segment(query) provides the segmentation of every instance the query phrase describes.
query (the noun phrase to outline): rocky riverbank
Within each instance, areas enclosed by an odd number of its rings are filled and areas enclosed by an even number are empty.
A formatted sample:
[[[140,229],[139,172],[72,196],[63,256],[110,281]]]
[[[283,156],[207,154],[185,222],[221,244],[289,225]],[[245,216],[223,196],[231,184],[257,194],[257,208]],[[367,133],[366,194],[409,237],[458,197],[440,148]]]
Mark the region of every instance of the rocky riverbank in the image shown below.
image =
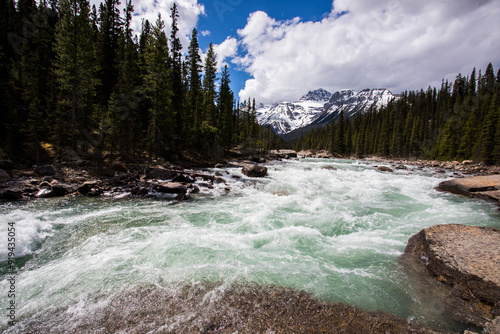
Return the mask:
[[[352,306],[321,301],[304,292],[282,287],[233,284],[227,287],[217,283],[202,282],[186,285],[180,289],[171,289],[154,285],[138,287],[124,291],[115,297],[97,296],[88,307],[84,302],[74,305],[52,309],[23,320],[14,327],[7,329],[4,333],[45,333],[49,331],[56,333],[66,332],[69,327],[72,333],[89,333],[93,332],[112,333],[251,333],[343,333],[347,334],[378,333],[436,334],[440,332],[420,326],[405,319],[379,312],[367,312]],[[78,314],[73,313],[75,308],[79,310]]]
[[[424,274],[430,275],[433,279],[439,282],[444,290],[446,310],[455,320],[485,328],[488,333],[500,333],[500,230],[489,228],[460,225],[438,225],[423,230],[410,239],[401,260],[407,265],[424,268]],[[413,272],[420,276],[419,270]],[[428,297],[435,298],[435,294]]]
[[[68,167],[56,168],[51,165],[36,166],[33,170],[15,170],[12,163],[1,164],[7,169],[0,169],[0,200],[7,201],[25,200],[35,198],[47,198],[69,196],[84,196],[91,197],[106,196],[116,198],[139,197],[165,198],[179,200],[189,199],[191,195],[213,190],[221,192],[227,192],[231,191],[228,181],[241,180],[241,175],[232,175],[226,171],[222,172],[205,169],[184,169],[180,166],[166,165],[145,166],[141,165],[127,165],[116,160],[109,168],[93,169],[76,169]],[[235,167],[241,167],[241,173],[248,177],[263,177],[267,175],[267,168],[250,161],[245,161],[222,165],[217,165],[216,167],[230,166]]]

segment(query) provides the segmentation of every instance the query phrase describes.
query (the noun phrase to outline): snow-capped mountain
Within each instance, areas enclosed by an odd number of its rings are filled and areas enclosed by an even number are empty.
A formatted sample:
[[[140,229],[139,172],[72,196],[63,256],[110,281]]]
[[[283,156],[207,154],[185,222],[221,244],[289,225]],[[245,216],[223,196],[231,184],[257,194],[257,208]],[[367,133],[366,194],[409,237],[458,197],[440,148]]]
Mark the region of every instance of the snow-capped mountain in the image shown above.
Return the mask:
[[[331,93],[323,89],[314,90],[309,92],[298,101],[294,102],[288,102],[276,103],[269,105],[260,105],[256,112],[256,114],[259,124],[264,125],[271,125],[275,132],[280,135],[288,133],[294,130],[308,125],[317,119],[319,115],[323,112],[325,103],[327,103],[331,97]]]
[[[324,89],[319,89],[309,92],[296,102],[288,102],[276,103],[269,105],[260,105],[256,112],[259,124],[264,125],[271,125],[275,132],[279,135],[284,135],[301,128],[308,127],[312,125],[316,127],[330,122],[331,117],[337,118],[341,107],[344,112],[344,117],[349,118],[359,113],[363,113],[368,111],[373,107],[379,108],[386,105],[392,99],[397,97],[386,89],[365,89],[358,93],[352,90],[344,90],[338,91],[332,94]]]
[[[329,114],[337,115],[342,106],[344,113],[344,117],[349,118],[361,112],[367,112],[372,107],[380,108],[387,105],[395,96],[387,89],[365,89],[357,93],[352,90],[343,90],[333,93],[328,103],[324,104],[324,110]]]

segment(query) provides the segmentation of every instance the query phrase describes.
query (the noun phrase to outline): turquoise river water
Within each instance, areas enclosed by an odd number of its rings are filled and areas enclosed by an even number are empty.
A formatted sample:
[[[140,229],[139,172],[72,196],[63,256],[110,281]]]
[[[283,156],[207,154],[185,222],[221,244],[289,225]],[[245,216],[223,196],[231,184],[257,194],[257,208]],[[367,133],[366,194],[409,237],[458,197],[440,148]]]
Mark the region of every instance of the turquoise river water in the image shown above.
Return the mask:
[[[440,306],[410,287],[408,278],[398,261],[410,236],[431,225],[457,223],[500,228],[500,213],[489,203],[439,192],[433,189],[449,175],[433,175],[431,170],[380,172],[370,163],[345,160],[308,159],[268,164],[269,172],[267,178],[255,179],[243,177],[238,168],[219,169],[228,183],[193,196],[192,200],[181,202],[165,199],[62,198],[0,205],[0,329],[6,329],[9,285],[6,276],[8,223],[14,222],[16,229],[16,320],[21,322],[17,327],[10,327],[9,332],[22,332],[24,322],[42,317],[50,323],[50,311],[55,311],[53,326],[68,330],[90,320],[99,310],[107,307],[111,300],[120,294],[140,286],[158,286],[173,294],[201,282],[218,282],[217,287],[207,292],[213,299],[224,286],[243,283],[289,287],[305,291],[322,300],[352,304],[369,311],[378,310],[439,327],[442,320]],[[188,307],[183,307],[174,317],[162,319],[166,326],[179,322],[196,321],[197,314],[188,316]]]

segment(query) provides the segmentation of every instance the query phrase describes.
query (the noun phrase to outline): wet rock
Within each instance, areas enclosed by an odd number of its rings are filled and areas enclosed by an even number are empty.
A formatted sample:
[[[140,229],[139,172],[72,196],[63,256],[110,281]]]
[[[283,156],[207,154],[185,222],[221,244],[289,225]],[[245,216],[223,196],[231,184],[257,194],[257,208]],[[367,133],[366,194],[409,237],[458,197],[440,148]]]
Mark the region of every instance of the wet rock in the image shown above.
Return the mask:
[[[355,334],[365,333],[376,334],[398,333],[417,334],[429,334],[438,332],[420,326],[402,318],[380,312],[367,312],[352,306],[321,301],[304,292],[280,287],[239,286],[235,284],[222,288],[219,283],[193,283],[176,290],[166,289],[159,285],[135,286],[115,295],[99,295],[95,303],[100,307],[84,305],[80,317],[74,317],[73,309],[82,305],[60,306],[39,314],[22,318],[15,326],[10,328],[12,333],[47,333],[53,331],[54,322],[58,324],[62,329],[65,323],[76,328],[72,333],[93,333],[97,332],[110,333],[240,333],[332,333]]]
[[[265,177],[267,174],[268,169],[266,167],[258,165],[246,165],[241,170],[243,174],[249,177]]]
[[[87,195],[93,188],[97,187],[98,183],[97,181],[87,181],[82,185],[76,188],[78,189],[76,189],[80,194],[84,195]]]
[[[0,183],[3,183],[11,180],[11,178],[9,174],[3,169],[0,169]]]
[[[56,172],[53,166],[49,165],[41,165],[43,166],[39,166],[35,167],[34,171],[37,175],[42,176],[51,176],[55,175]]]
[[[51,188],[42,188],[35,194],[35,198],[47,198],[54,197],[53,194],[53,192]]]
[[[460,225],[438,225],[423,230],[410,238],[403,257],[426,268],[426,271],[436,279],[445,284],[449,290],[445,301],[447,308],[455,320],[483,327],[489,324],[495,317],[500,315],[500,230],[489,228]]]
[[[477,196],[478,193],[492,191],[500,190],[500,175],[490,175],[486,176],[479,176],[456,179],[454,179],[442,182],[439,185],[439,189],[456,194],[472,197]]]
[[[18,190],[12,190],[8,189],[0,193],[0,199],[11,201],[19,200],[23,198],[23,196],[22,191]]]
[[[61,197],[66,195],[70,192],[69,191],[64,185],[61,185],[57,184],[59,185],[54,185],[52,186],[52,190],[54,197]]]
[[[91,197],[97,197],[102,195],[104,191],[102,189],[98,188],[92,188],[86,195],[86,196]]]
[[[139,186],[132,189],[131,192],[132,195],[136,195],[141,196],[146,195],[150,192],[149,191],[148,189],[144,187],[139,187]]]
[[[191,185],[188,190],[190,192],[188,193],[195,194],[200,193],[200,189],[199,187],[195,185]]]
[[[165,183],[154,184],[153,189],[160,193],[179,194],[186,194],[187,192],[187,187],[179,183],[171,182],[173,183],[167,182],[163,182]]]
[[[185,183],[194,183],[194,180],[189,176],[182,174],[178,174],[172,178],[172,182]]]
[[[162,168],[159,167],[155,168],[150,168],[146,171],[146,175],[148,179],[168,180],[171,179],[174,175],[172,171]]]
[[[391,168],[384,166],[380,166],[379,168],[378,166],[378,170],[384,172],[392,172],[390,173],[394,172]]]
[[[214,181],[214,183],[219,184],[223,183],[223,184],[227,183],[226,180],[220,177],[217,177]]]

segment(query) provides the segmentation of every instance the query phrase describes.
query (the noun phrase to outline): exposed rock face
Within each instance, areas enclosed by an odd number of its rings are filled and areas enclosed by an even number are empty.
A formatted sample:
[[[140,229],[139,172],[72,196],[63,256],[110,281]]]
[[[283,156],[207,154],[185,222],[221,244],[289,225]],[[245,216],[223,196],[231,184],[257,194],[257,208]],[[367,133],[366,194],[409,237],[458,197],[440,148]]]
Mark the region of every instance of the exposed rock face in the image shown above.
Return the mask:
[[[495,317],[500,316],[500,230],[488,228],[459,225],[438,225],[423,230],[410,238],[403,257],[426,267],[427,271],[433,276],[450,287],[446,302],[452,316],[457,320],[484,327],[493,321]]]
[[[266,167],[258,165],[247,165],[242,168],[242,173],[247,176],[250,177],[265,177],[267,174],[268,169]]]

